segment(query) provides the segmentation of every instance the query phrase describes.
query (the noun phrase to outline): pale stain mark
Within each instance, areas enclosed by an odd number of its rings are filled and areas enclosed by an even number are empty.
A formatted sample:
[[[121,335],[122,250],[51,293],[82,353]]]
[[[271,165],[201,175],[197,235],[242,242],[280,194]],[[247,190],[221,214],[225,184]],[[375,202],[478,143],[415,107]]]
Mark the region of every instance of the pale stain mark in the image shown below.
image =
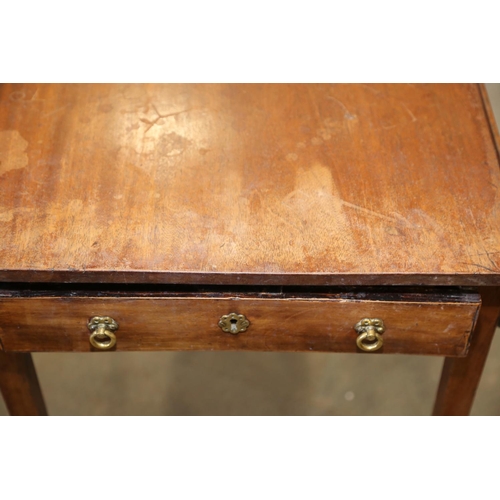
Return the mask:
[[[24,212],[30,212],[31,210],[27,208],[15,208],[17,209],[13,209],[2,212],[0,212],[0,222],[10,222],[14,217],[16,215],[20,214]]]
[[[132,132],[130,131],[136,130],[140,128],[140,124],[138,123],[136,123],[126,128],[127,133],[128,132]]]
[[[395,227],[391,226],[389,226],[385,228],[385,231],[389,234],[393,236],[399,236],[399,232],[398,231]]]
[[[182,155],[187,148],[192,143],[189,140],[172,131],[171,133],[164,135],[159,142],[158,146],[160,151],[162,151],[165,157],[170,157]]]
[[[13,218],[14,214],[14,210],[10,210],[5,212],[0,212],[0,222],[10,222]]]
[[[394,217],[375,211],[366,208],[356,204],[348,202],[342,199],[333,184],[330,172],[326,168],[317,166],[306,171],[299,172],[300,181],[298,186],[299,190],[308,190],[313,192],[319,188],[323,193],[327,193],[339,210],[343,207],[349,208],[366,215],[390,222],[396,226],[402,224],[413,227],[413,225],[403,217],[398,214]],[[297,191],[296,189],[281,201],[286,204],[289,199],[294,196]],[[315,196],[317,199],[318,193]]]
[[[16,101],[20,101],[24,100],[26,96],[24,92],[22,91],[15,91],[11,93],[9,97],[9,100],[14,102]]]
[[[112,111],[113,110],[113,106],[111,104],[107,103],[105,104],[103,104],[99,105],[98,110],[98,112],[104,113],[108,113]]]
[[[270,207],[268,205],[266,201],[258,190],[254,192],[259,196],[262,205],[266,210],[269,213],[273,216],[281,220],[284,224],[300,233],[302,229],[284,217],[279,213],[275,211]],[[283,201],[295,193],[295,191],[287,196]]]
[[[331,135],[330,131],[323,129],[318,129],[317,134],[319,136],[324,140],[326,141],[330,139],[331,139]]]
[[[12,170],[21,169],[27,166],[28,162],[28,156],[25,151],[27,150],[28,143],[20,134],[17,130],[5,130],[0,132],[0,175]]]
[[[24,103],[35,102],[42,102],[46,100],[44,99],[38,99],[38,89],[36,89],[36,90],[32,97],[28,100],[25,98],[27,97],[25,92],[21,90],[22,91],[16,91],[12,92],[9,96],[9,100],[12,102],[20,102]]]
[[[346,232],[348,228],[342,208],[339,193],[333,181],[331,173],[328,168],[318,164],[308,168],[298,168],[296,176],[295,189],[283,198],[280,203],[274,206],[273,215],[277,216],[289,226],[294,228],[297,232],[296,247],[304,246],[308,249],[312,248],[315,253],[322,251],[324,247],[316,236],[327,230],[337,230],[345,235],[342,242],[331,242],[336,247],[336,251],[341,252],[345,243],[350,237]],[[299,215],[311,223],[307,227],[295,225]]]

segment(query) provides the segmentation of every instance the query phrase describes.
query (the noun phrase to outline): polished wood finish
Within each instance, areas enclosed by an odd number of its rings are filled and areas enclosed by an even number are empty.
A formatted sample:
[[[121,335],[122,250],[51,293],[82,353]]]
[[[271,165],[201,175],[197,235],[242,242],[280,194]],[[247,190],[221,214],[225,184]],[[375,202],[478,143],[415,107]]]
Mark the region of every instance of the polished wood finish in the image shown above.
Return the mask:
[[[476,84],[428,85],[226,85],[74,85],[2,84],[0,90],[0,282],[6,283],[0,291],[0,351],[0,384],[13,414],[44,414],[44,408],[30,355],[11,351],[90,351],[86,321],[93,315],[110,315],[119,322],[117,350],[226,349],[356,352],[354,324],[365,316],[381,317],[386,323],[383,352],[447,355],[434,414],[466,414],[470,409],[499,312],[500,260],[499,138],[484,87]],[[217,318],[230,312],[244,313],[251,321],[250,329],[234,337],[217,328]],[[483,300],[477,328],[471,336],[481,299],[463,287],[480,287]],[[185,291],[195,285],[216,287],[209,292]],[[335,286],[344,291],[322,293],[317,287]],[[309,292],[284,290],[291,285],[309,288]],[[446,286],[461,287],[458,296],[448,293]],[[143,292],[130,290],[131,283],[146,287]],[[260,291],[242,290],[245,285],[256,285]],[[417,288],[409,294],[403,289],[407,284]],[[375,292],[383,285],[393,292]]]
[[[434,409],[434,415],[469,415],[487,357],[500,314],[500,288],[486,288],[482,290],[482,305],[477,324],[471,340],[470,350],[467,357],[462,359],[446,358],[444,362],[443,370]]]
[[[415,284],[496,284],[500,278],[500,240],[499,165],[480,88],[473,85],[31,85],[1,85],[0,91],[0,281],[47,281],[294,284],[318,285]]]
[[[28,353],[5,353],[0,350],[0,389],[10,414],[14,416],[42,416],[47,415],[47,412],[31,355]]]
[[[391,294],[349,294],[350,298],[332,294],[302,296],[295,294],[270,294],[266,297],[252,297],[248,294],[226,294],[178,297],[72,297],[0,298],[0,338],[6,351],[92,351],[89,341],[88,319],[95,316],[109,316],[118,322],[116,351],[180,350],[318,351],[333,352],[358,352],[354,325],[364,317],[379,318],[385,322],[384,347],[376,352],[457,356],[464,356],[467,351],[469,336],[474,326],[480,304],[479,295],[471,294],[425,298],[425,294],[408,294],[398,300]],[[247,331],[236,335],[223,332],[217,324],[221,316],[233,312],[245,315],[251,324]]]

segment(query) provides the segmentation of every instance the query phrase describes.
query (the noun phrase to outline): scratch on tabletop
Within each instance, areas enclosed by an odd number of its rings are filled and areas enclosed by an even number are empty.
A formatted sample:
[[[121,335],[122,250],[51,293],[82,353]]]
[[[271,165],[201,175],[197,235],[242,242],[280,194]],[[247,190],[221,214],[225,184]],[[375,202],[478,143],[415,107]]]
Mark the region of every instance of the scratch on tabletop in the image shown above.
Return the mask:
[[[343,102],[336,98],[330,95],[327,96],[328,100],[332,100],[342,107],[344,111],[344,118],[348,120],[352,120],[356,118],[356,116],[351,113],[350,112]]]
[[[474,263],[466,262],[458,262],[461,264],[470,265],[474,266],[487,270],[491,272],[497,272],[498,270],[498,268],[494,269],[489,268],[489,267]]]
[[[402,222],[400,221],[405,219],[399,219],[385,215],[357,205],[352,203],[351,203],[341,200],[341,204],[348,207],[375,217],[395,223]]]

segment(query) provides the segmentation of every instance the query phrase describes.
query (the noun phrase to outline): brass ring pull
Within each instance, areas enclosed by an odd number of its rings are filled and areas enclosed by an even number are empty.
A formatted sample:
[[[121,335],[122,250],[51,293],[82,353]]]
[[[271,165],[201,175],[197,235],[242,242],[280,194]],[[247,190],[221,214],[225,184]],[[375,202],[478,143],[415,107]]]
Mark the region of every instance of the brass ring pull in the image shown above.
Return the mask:
[[[102,350],[108,350],[114,347],[117,341],[115,334],[113,332],[118,329],[118,323],[113,318],[96,316],[91,319],[88,324],[88,328],[93,332],[89,339],[91,345],[97,349]]]
[[[383,346],[383,340],[381,336],[385,330],[385,326],[382,320],[375,318],[364,318],[355,325],[354,328],[358,334],[356,341],[358,348],[364,351],[369,352],[375,351],[379,349]]]

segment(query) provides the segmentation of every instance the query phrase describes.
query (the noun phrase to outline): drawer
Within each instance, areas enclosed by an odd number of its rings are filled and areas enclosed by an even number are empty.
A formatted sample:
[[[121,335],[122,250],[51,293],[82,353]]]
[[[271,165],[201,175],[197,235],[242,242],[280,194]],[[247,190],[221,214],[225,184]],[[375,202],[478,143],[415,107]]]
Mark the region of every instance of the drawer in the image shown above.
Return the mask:
[[[372,352],[459,356],[465,356],[480,306],[480,296],[474,293],[457,292],[441,293],[347,292],[325,293],[238,293],[232,292],[182,293],[113,293],[79,294],[69,293],[19,294],[13,291],[0,293],[0,339],[4,351],[73,351],[84,352],[100,350],[90,344],[89,320],[94,317],[111,317],[119,326],[115,332],[116,344],[111,350],[124,351],[191,350],[310,351],[333,352],[363,352],[358,346],[358,335],[366,334],[360,345],[370,348],[382,340],[382,347]],[[246,330],[234,334],[223,330],[220,325],[221,318],[231,313],[245,316],[250,323]],[[353,327],[364,318],[379,318],[386,330],[370,343],[368,334],[373,331],[369,325],[357,331]],[[93,339],[104,348],[111,337],[104,334]],[[232,328],[237,330],[240,326],[237,322]]]

